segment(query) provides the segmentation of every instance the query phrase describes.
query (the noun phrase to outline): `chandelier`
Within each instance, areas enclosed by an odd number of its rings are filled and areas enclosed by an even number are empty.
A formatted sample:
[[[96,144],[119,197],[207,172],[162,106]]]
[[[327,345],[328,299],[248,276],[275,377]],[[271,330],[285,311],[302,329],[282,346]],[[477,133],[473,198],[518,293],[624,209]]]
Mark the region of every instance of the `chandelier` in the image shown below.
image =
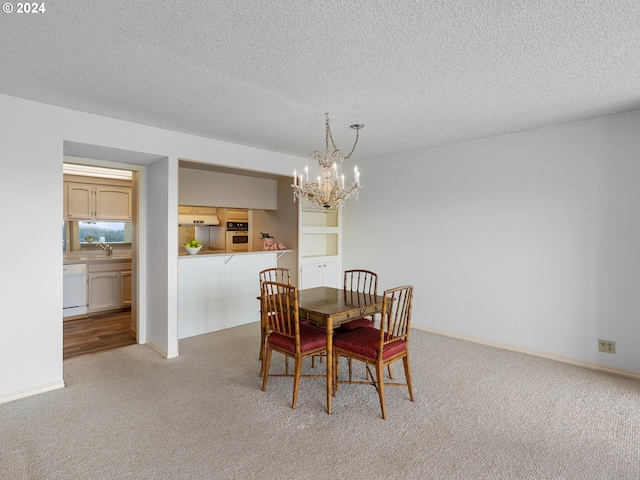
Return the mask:
[[[315,181],[309,181],[309,175],[308,166],[305,167],[304,175],[299,175],[294,171],[292,185],[295,203],[296,198],[303,199],[313,206],[329,209],[343,207],[347,199],[353,196],[357,199],[361,186],[357,166],[354,166],[354,182],[347,186],[345,182],[345,176],[339,172],[339,167],[345,160],[350,158],[354,151],[359,137],[359,130],[365,126],[361,124],[354,124],[350,127],[356,130],[356,138],[350,153],[345,156],[336,146],[331,132],[328,113],[325,113],[326,121],[325,152],[315,151],[309,155],[317,164],[317,176]],[[329,140],[333,148],[333,152],[329,151]]]

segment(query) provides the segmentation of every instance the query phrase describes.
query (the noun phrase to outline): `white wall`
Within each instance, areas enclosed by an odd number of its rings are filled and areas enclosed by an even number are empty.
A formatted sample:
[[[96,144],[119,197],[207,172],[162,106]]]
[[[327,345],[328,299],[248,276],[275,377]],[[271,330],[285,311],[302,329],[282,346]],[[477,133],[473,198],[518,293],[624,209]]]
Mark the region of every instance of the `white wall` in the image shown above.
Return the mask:
[[[253,236],[252,240],[254,249],[263,249],[260,232],[269,233],[278,241],[284,243],[285,247],[294,251],[284,254],[277,262],[277,267],[290,269],[292,285],[298,285],[297,243],[298,239],[298,212],[299,202],[293,202],[293,198],[291,185],[292,181],[288,176],[277,180],[277,210],[253,210],[252,223]]]
[[[410,282],[415,285],[413,324],[516,348],[636,373],[640,372],[640,213],[640,113],[626,114],[492,138],[363,163],[361,168],[364,187],[359,200],[345,208],[344,268],[366,267],[379,273],[382,289]],[[616,355],[597,352],[598,338],[616,341]]]
[[[153,222],[144,221],[148,230],[140,262],[147,270],[140,273],[142,318],[146,318],[146,308],[159,302],[162,306],[153,308],[158,317],[148,318],[147,325],[152,327],[147,335],[160,351],[169,356],[173,354],[177,344],[177,237],[177,158],[188,158],[203,162],[286,175],[305,164],[304,159],[159,129],[0,95],[0,146],[4,173],[0,180],[0,222],[4,227],[32,239],[23,252],[17,251],[14,236],[0,236],[0,262],[4,281],[0,296],[4,308],[0,329],[0,402],[63,386],[62,339],[62,250],[61,246],[63,141],[155,154],[159,160],[150,169],[152,174],[143,189]],[[166,265],[166,273],[160,277],[155,276],[153,264]],[[153,257],[146,258],[147,244]],[[152,288],[146,287],[153,274]]]

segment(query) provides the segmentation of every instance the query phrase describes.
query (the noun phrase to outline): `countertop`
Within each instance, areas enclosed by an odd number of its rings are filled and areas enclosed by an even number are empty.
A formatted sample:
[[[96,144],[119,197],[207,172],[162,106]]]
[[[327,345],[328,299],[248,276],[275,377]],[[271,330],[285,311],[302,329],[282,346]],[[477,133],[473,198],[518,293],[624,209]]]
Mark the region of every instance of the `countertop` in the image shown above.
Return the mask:
[[[115,249],[112,256],[107,256],[104,251],[87,251],[67,252],[63,253],[63,264],[93,263],[114,262],[123,262],[131,260],[131,251],[127,250],[119,251]]]
[[[292,249],[266,251],[262,250],[258,250],[246,252],[228,252],[223,249],[210,249],[206,250],[202,249],[196,255],[192,255],[187,252],[181,247],[179,254],[179,258],[193,258],[209,256],[224,256],[243,255],[264,254],[268,254],[272,253],[281,254],[293,252]]]
[[[112,256],[107,256],[105,252],[101,251],[89,251],[69,252],[63,253],[63,264],[116,262],[131,261],[131,251],[121,251],[115,250]],[[260,250],[245,252],[228,252],[223,249],[216,249],[200,250],[196,255],[191,255],[182,248],[180,248],[179,255],[180,258],[193,258],[215,256],[253,255],[258,254],[273,254],[271,253],[281,254],[293,252],[291,249],[266,251]]]

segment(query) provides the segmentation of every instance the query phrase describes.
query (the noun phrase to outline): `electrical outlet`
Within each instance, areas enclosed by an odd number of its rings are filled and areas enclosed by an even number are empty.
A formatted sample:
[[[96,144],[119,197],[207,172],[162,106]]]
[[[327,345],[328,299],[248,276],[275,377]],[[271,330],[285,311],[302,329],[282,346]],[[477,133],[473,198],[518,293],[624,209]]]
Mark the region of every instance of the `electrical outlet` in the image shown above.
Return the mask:
[[[599,339],[598,342],[598,350],[601,352],[615,354],[615,342],[606,340]]]

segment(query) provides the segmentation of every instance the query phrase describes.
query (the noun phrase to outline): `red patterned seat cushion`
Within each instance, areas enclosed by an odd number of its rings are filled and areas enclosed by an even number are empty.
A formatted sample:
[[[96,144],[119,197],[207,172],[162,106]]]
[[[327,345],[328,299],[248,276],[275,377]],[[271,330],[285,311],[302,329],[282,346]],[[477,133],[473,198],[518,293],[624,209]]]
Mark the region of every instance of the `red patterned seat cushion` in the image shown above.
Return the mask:
[[[352,352],[375,360],[377,357],[377,353],[379,346],[380,330],[376,328],[361,328],[336,335],[333,341],[334,348]],[[399,339],[385,346],[383,354],[383,358],[387,358],[400,352],[406,350],[406,343],[403,339]]]
[[[365,317],[361,317],[345,323],[340,325],[335,331],[338,334],[344,333],[348,331],[354,330],[360,328],[367,328],[375,326],[371,319]]]
[[[301,351],[302,353],[320,348],[326,347],[326,330],[308,324],[300,323],[300,335]],[[285,336],[274,332],[269,335],[268,340],[272,345],[285,350],[294,354],[295,352],[295,342],[294,338]]]

